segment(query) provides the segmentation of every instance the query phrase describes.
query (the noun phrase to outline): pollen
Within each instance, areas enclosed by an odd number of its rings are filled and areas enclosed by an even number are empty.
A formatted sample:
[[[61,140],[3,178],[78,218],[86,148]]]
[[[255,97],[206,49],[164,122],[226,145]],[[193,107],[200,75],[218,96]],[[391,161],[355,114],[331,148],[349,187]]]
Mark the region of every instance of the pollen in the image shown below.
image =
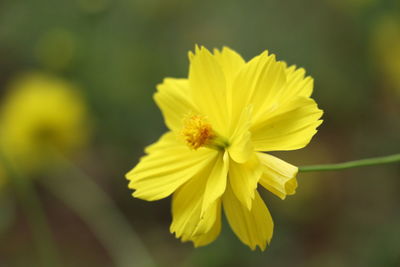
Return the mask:
[[[181,133],[188,146],[192,149],[196,150],[201,147],[210,144],[213,139],[214,139],[215,135],[210,124],[204,116],[198,115],[190,115],[184,118],[183,124],[183,128]]]

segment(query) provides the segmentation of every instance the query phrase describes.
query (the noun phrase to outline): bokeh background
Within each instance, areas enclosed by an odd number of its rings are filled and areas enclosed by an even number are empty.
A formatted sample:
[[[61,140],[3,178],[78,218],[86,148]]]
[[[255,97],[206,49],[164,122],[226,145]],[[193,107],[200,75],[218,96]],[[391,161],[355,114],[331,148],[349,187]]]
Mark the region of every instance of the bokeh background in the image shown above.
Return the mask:
[[[275,222],[274,238],[266,252],[253,252],[236,238],[224,220],[223,230],[217,241],[206,247],[196,249],[189,243],[182,243],[169,233],[170,216],[170,199],[150,203],[132,198],[124,176],[137,162],[145,146],[156,140],[166,129],[161,115],[152,99],[155,87],[165,77],[186,77],[188,69],[187,52],[199,44],[210,48],[228,46],[241,53],[247,60],[267,49],[290,64],[304,67],[315,80],[314,98],[325,112],[323,125],[308,147],[299,151],[276,153],[283,159],[296,165],[340,162],[354,159],[398,153],[400,146],[400,3],[396,0],[360,0],[252,1],[128,0],[34,0],[0,0],[0,107],[6,106],[16,84],[27,73],[50,77],[79,93],[85,104],[86,127],[80,128],[89,138],[76,149],[57,160],[52,157],[30,155],[31,159],[43,159],[39,167],[28,167],[23,163],[15,163],[14,168],[0,167],[0,266],[53,266],[57,260],[64,266],[150,266],[152,261],[161,266],[400,266],[400,168],[398,164],[324,173],[300,173],[297,194],[283,201],[267,192],[262,192]],[[7,130],[0,123],[0,134]],[[52,99],[43,97],[43,105]],[[16,125],[24,120],[14,118]],[[53,264],[46,256],[55,258]],[[69,110],[60,108],[60,114]]]

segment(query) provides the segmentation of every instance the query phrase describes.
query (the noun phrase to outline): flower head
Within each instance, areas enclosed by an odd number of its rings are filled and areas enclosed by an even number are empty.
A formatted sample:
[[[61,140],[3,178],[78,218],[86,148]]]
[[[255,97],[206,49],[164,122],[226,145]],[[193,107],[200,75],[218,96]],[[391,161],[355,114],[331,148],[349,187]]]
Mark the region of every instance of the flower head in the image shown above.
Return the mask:
[[[0,135],[0,144],[5,151],[28,169],[33,168],[41,164],[42,159],[47,155],[49,149],[57,150],[61,153],[69,153],[81,147],[86,141],[88,132],[87,121],[87,112],[85,104],[81,96],[74,86],[60,79],[43,74],[37,73],[33,73],[18,77],[11,85],[9,89],[9,93],[0,107],[0,124],[2,128]]]
[[[384,82],[386,83],[395,90],[396,96],[400,97],[400,18],[392,15],[385,15],[377,21],[373,28],[371,42],[371,50],[373,57],[377,64],[376,65],[381,71],[384,78]]]
[[[179,79],[167,78],[157,88],[157,92],[154,97],[163,114],[168,130],[156,143],[146,148],[146,154],[127,176],[130,181],[129,187],[135,190],[132,196],[150,201],[158,200],[172,195],[172,210],[173,220],[169,230],[184,241],[192,241],[195,246],[203,246],[215,240],[221,230],[221,210],[223,210],[232,229],[242,242],[254,249],[258,246],[264,250],[272,237],[273,229],[273,222],[267,207],[257,191],[257,184],[261,185],[282,199],[294,193],[297,186],[296,176],[298,168],[264,152],[299,149],[307,145],[321,123],[322,112],[310,97],[313,87],[313,80],[309,77],[305,77],[305,71],[276,60],[274,55],[265,52],[246,63],[239,54],[226,47],[220,51],[215,49],[213,54],[205,48],[196,47],[195,52],[189,52],[190,66],[188,79]]]

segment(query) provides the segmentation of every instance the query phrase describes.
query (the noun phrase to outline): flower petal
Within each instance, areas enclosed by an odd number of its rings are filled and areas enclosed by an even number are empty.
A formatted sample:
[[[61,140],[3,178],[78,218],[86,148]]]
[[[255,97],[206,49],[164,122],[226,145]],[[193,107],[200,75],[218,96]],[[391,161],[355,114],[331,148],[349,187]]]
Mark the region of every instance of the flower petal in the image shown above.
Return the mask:
[[[183,242],[187,241],[191,241],[193,242],[195,247],[198,247],[207,245],[212,242],[219,236],[221,229],[221,200],[217,200],[217,205],[216,218],[214,224],[211,229],[207,232],[203,234],[199,234],[194,236],[189,237],[187,236],[182,236],[182,240]]]
[[[220,52],[218,49],[214,49],[214,56],[217,61],[220,65],[224,73],[227,86],[227,88],[230,88],[236,76],[236,75],[245,64],[244,60],[238,53],[227,47],[223,47],[223,48]]]
[[[204,193],[204,197],[202,205],[202,214],[208,209],[210,205],[214,203],[217,199],[221,197],[224,192],[226,188],[227,176],[229,165],[229,156],[227,152],[222,153],[220,152],[209,175],[204,177],[208,177],[206,187]]]
[[[230,162],[229,171],[229,180],[233,191],[238,200],[249,210],[251,210],[251,206],[257,186],[259,180],[263,170],[263,166],[261,165],[257,155],[253,153],[252,158],[247,162],[243,164],[239,164],[233,161]]]
[[[172,210],[173,220],[170,229],[171,233],[175,233],[177,238],[182,238],[182,241],[193,240],[211,231],[215,224],[215,220],[217,219],[217,212],[219,211],[220,201],[218,200],[213,202],[206,211],[202,214],[202,205],[206,183],[205,176],[209,175],[213,168],[213,164],[211,163],[194,177],[176,191],[173,196],[172,205]]]
[[[282,199],[285,199],[286,195],[292,195],[296,193],[297,183],[296,176],[298,172],[298,168],[280,159],[268,154],[262,153],[257,153],[257,155],[264,167],[263,173],[259,181],[261,185]]]
[[[189,90],[189,83],[187,79],[181,79],[165,78],[163,83],[158,85],[157,88],[158,92],[154,94],[154,99],[157,104],[161,110],[163,114],[167,127],[171,130],[178,131],[182,129],[182,124],[184,116],[188,114],[196,112],[194,105],[191,100],[191,96]]]
[[[251,210],[249,210],[244,206],[241,203],[236,197],[229,185],[223,197],[223,207],[229,223],[232,229],[239,239],[253,250],[255,250],[258,245],[261,250],[265,250],[267,243],[269,243],[272,237],[273,231],[273,222],[268,209],[257,191],[256,191]]]
[[[206,167],[216,156],[218,152],[206,148],[195,151],[189,149],[185,144],[180,142],[172,131],[163,135],[159,141],[149,147],[146,151],[151,154],[143,157],[133,170],[130,171],[126,176],[129,181],[129,188],[137,190],[133,194],[134,197],[140,198],[145,200],[152,201],[164,198],[168,196],[172,193],[180,186],[191,178],[197,173]]]
[[[323,113],[317,106],[314,100],[310,98],[299,97],[274,112],[270,113],[270,116],[265,116],[264,121],[254,124],[251,129],[253,144],[257,151],[295,150],[296,149],[302,148],[308,144],[313,136],[317,132],[316,128],[323,122],[319,120]]]
[[[226,86],[226,94],[227,102],[226,104],[228,117],[227,119],[229,122],[232,114],[232,85],[237,75],[241,69],[246,63],[242,57],[238,53],[227,47],[223,47],[223,48],[220,52],[218,49],[214,49],[214,56],[216,60],[220,65],[223,71],[225,76]]]
[[[313,89],[313,79],[309,76],[305,78],[305,70],[302,68],[296,69],[296,66],[287,67],[285,62],[285,69],[287,80],[286,84],[281,94],[280,98],[280,102],[282,103],[290,101],[294,98],[302,96],[303,97],[310,97],[312,93]]]
[[[239,118],[240,114],[245,107],[250,104],[253,105],[253,121],[257,121],[259,117],[269,111],[273,105],[286,82],[284,63],[276,61],[274,54],[269,56],[267,50],[265,52],[249,61],[240,71],[237,75],[232,88],[232,101],[233,103],[232,118]]]
[[[251,123],[252,105],[248,105],[243,111],[234,131],[231,135],[233,140],[230,140],[230,145],[228,149],[229,154],[231,158],[235,161],[239,163],[243,163],[249,160],[253,153],[254,149],[252,143],[251,135],[250,130]]]
[[[192,98],[202,115],[206,116],[215,130],[222,136],[226,136],[227,123],[227,107],[226,84],[224,73],[220,65],[213,55],[204,47],[200,48],[196,47],[195,54],[190,53],[189,55],[190,61],[189,78],[189,82],[192,95]]]

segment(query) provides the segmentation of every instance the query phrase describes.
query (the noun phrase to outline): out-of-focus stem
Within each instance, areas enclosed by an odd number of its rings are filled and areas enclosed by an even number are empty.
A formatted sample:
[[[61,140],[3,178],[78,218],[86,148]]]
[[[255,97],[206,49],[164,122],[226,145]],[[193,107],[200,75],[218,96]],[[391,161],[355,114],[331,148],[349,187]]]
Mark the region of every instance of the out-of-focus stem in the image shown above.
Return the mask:
[[[400,154],[396,154],[392,155],[365,159],[333,164],[325,164],[317,165],[303,166],[299,167],[299,172],[306,172],[329,171],[335,171],[359,167],[369,166],[385,164],[400,162]]]
[[[42,180],[43,184],[73,211],[87,224],[104,247],[109,253],[116,266],[120,267],[143,266],[156,266],[149,253],[120,210],[109,196],[88,176],[73,164],[63,157],[57,157],[58,165],[62,167],[63,176],[59,171],[46,179]]]
[[[42,204],[33,185],[30,177],[26,177],[23,172],[19,171],[19,169],[15,167],[12,161],[0,150],[0,161],[10,177],[9,182],[14,188],[21,205],[23,208],[28,220],[30,226],[37,251],[40,258],[40,266],[53,267],[61,266],[58,252],[49,227]]]

